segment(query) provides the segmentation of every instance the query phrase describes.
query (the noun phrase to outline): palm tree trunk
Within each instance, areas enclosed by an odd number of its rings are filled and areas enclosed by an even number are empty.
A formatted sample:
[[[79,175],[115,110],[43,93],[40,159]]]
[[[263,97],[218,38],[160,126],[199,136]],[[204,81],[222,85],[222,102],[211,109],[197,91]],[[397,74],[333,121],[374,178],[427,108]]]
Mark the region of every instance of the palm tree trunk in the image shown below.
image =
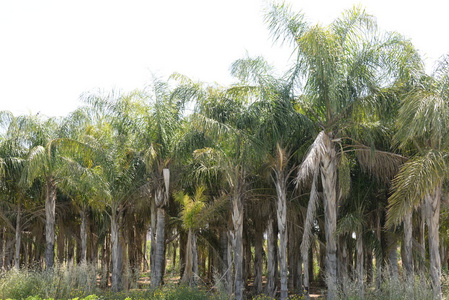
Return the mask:
[[[414,274],[413,260],[412,249],[412,212],[405,214],[404,221],[404,246],[403,244],[404,250],[404,267],[406,275],[407,280],[407,284],[413,284]]]
[[[337,179],[336,152],[330,138],[324,139],[325,143],[326,151],[323,156],[321,167],[321,176],[323,188],[324,202],[325,227],[326,245],[326,259],[325,266],[327,289],[328,287],[327,299],[337,299],[337,246],[335,233],[337,224],[337,191],[336,187]]]
[[[378,251],[378,253],[376,253],[376,287],[379,292],[380,292],[382,280],[382,276],[383,258],[382,251]],[[379,245],[382,245],[382,236],[381,215],[381,209],[377,209],[376,220],[376,235]]]
[[[427,216],[429,245],[430,263],[430,271],[432,280],[432,284],[434,296],[435,299],[442,299],[441,282],[441,261],[439,249],[439,217],[440,213],[441,193],[441,186],[439,186],[432,195],[427,195],[425,198],[427,209]]]
[[[267,270],[268,272],[267,277],[267,281],[266,292],[269,297],[274,297],[275,293],[276,267],[276,238],[275,233],[274,222],[272,218],[268,219],[267,236],[267,245],[268,243],[267,249],[268,253],[267,264]]]
[[[424,276],[426,269],[426,263],[425,265],[426,257],[426,253],[425,232],[427,215],[426,208],[426,203],[425,203],[421,205],[420,210],[420,217],[419,232],[418,241],[420,245],[420,251],[419,270],[422,280]]]
[[[46,241],[45,259],[46,267],[48,270],[52,269],[54,265],[54,255],[55,233],[55,214],[56,192],[56,188],[53,177],[48,177],[46,183],[46,199],[45,203],[46,225],[46,235],[45,233]]]
[[[388,245],[389,251],[388,256],[390,271],[390,275],[393,281],[394,280],[398,280],[399,273],[398,270],[397,246],[397,241],[395,237],[394,238],[394,233],[390,231],[389,233],[388,231]]]
[[[192,286],[195,284],[195,277],[198,272],[198,255],[196,247],[196,238],[194,233],[192,229],[189,229],[188,234],[185,259],[185,264],[184,273],[182,277],[181,282]]]
[[[150,238],[150,266],[151,278],[154,278],[155,264],[156,243],[156,233],[157,215],[157,211],[155,201],[154,199],[151,199],[151,217]]]
[[[309,292],[310,282],[309,273],[310,275],[309,268],[309,254],[308,252],[312,250],[310,249],[309,249],[306,255],[302,257],[303,265],[303,271],[304,275],[303,284],[305,296],[306,299],[309,299]]]
[[[151,283],[153,287],[157,287],[162,284],[163,276],[163,270],[165,247],[165,209],[162,207],[157,207],[157,213],[156,236],[155,238],[156,242],[155,256],[154,259],[155,260],[154,265],[154,271],[152,274]]]
[[[21,238],[21,205],[20,200],[19,198],[17,205],[17,216],[16,220],[15,239],[15,249],[14,264],[16,269],[19,270],[20,268],[20,258]]]
[[[120,247],[121,247],[119,239],[118,217],[115,209],[113,209],[111,216],[111,236],[112,258],[112,273],[111,288],[114,293],[122,289],[121,282],[122,278],[120,259]]]
[[[80,211],[81,223],[80,228],[81,248],[81,261],[82,263],[86,263],[87,261],[87,213],[83,210]]]
[[[363,243],[362,234],[360,230],[357,234],[356,250],[357,254],[357,280],[359,292],[359,295],[360,299],[364,299],[364,270],[363,265],[364,267]]]
[[[232,199],[233,205],[233,210],[232,217],[234,233],[234,264],[235,268],[234,289],[235,289],[234,294],[235,299],[239,300],[243,299],[243,292],[244,290],[243,281],[243,223],[244,212],[243,211],[243,200],[240,193],[238,188]]]
[[[234,275],[232,271],[233,255],[234,243],[234,239],[233,234],[231,230],[228,230],[227,233],[228,234],[227,241],[228,244],[227,249],[227,254],[226,252],[227,257],[227,261],[228,265],[227,266],[227,280],[228,294],[231,295],[233,294],[234,285],[232,284],[233,282],[233,275]]]
[[[288,237],[287,232],[287,226],[286,222],[287,214],[286,185],[286,179],[283,170],[275,170],[275,183],[277,195],[277,218],[279,234],[279,252],[280,274],[280,281],[281,285],[280,294],[280,299],[283,300],[287,299],[288,295],[288,281],[287,258],[287,241]]]
[[[256,295],[261,294],[262,292],[262,284],[263,262],[263,229],[259,221],[258,223],[256,223],[255,233],[254,252],[255,250],[254,269],[254,290]]]

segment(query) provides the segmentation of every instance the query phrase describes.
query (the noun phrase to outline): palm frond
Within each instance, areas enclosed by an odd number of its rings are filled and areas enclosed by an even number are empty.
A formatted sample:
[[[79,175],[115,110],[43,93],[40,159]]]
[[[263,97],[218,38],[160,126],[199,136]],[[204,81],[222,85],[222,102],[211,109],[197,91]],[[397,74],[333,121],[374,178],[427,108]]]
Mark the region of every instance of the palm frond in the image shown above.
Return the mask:
[[[307,257],[310,246],[311,241],[313,237],[313,232],[312,232],[315,220],[315,216],[318,205],[319,195],[317,188],[318,183],[318,179],[319,169],[316,169],[313,175],[313,177],[311,189],[310,196],[307,208],[306,218],[304,224],[303,235],[301,244],[300,248],[301,256],[304,261]]]
[[[449,157],[448,153],[435,150],[430,150],[425,155],[413,157],[403,165],[393,181],[392,188],[392,195],[390,195],[387,216],[387,226],[399,225],[405,215],[418,207],[426,195],[431,194],[441,185],[448,172],[448,166],[447,162]]]
[[[378,150],[365,146],[361,145],[356,145],[354,150],[358,161],[362,169],[375,177],[379,180],[385,183],[389,183],[392,178],[399,172],[400,166],[408,159],[401,155],[389,152],[382,151]]]
[[[318,170],[323,156],[326,150],[326,139],[329,140],[329,138],[325,132],[321,131],[318,135],[313,143],[310,148],[310,149],[303,162],[298,169],[298,173],[296,177],[296,184],[297,186],[302,182],[306,180],[310,175],[315,174],[316,170]]]
[[[272,37],[275,42],[279,42],[282,44],[287,43],[291,45],[295,43],[297,39],[301,36],[302,32],[307,28],[307,24],[304,19],[304,15],[301,13],[294,13],[291,8],[291,7],[284,3],[280,4],[272,4],[267,11],[265,15],[265,21],[267,24]]]

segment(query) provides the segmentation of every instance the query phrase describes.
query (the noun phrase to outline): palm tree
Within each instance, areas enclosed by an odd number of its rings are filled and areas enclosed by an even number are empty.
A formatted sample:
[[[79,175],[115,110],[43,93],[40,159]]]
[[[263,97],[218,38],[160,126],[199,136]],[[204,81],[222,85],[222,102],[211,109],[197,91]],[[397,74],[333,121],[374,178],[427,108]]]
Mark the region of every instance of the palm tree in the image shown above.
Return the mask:
[[[430,261],[430,270],[435,299],[441,299],[441,260],[439,250],[439,222],[443,181],[447,180],[449,139],[447,128],[449,124],[448,86],[449,78],[449,61],[447,55],[441,60],[432,77],[426,77],[422,79],[421,84],[411,91],[401,104],[398,117],[398,131],[396,135],[396,139],[402,149],[410,149],[415,153],[403,166],[393,182],[393,193],[389,200],[388,225],[397,225],[405,216],[410,215],[413,209],[417,209],[420,204],[424,203],[427,211],[426,215],[428,230]]]
[[[294,13],[284,5],[273,5],[267,16],[268,24],[275,40],[293,43],[297,59],[291,71],[291,82],[293,91],[301,90],[301,108],[315,123],[320,132],[317,136],[297,175],[298,182],[303,182],[306,178],[313,177],[313,184],[317,185],[321,176],[325,218],[326,252],[326,279],[329,299],[336,299],[337,275],[337,244],[335,233],[337,222],[338,184],[339,147],[350,134],[349,129],[361,119],[356,117],[358,113],[376,104],[380,92],[395,83],[397,79],[404,75],[405,66],[411,66],[417,60],[415,52],[408,42],[397,34],[391,33],[380,35],[373,17],[360,8],[354,8],[344,13],[342,17],[334,21],[329,27],[309,26],[304,20],[303,15]],[[312,192],[309,204],[313,216],[317,193]],[[308,221],[308,226],[313,223]]]
[[[208,136],[213,137],[215,141],[215,146],[196,150],[195,154],[199,164],[199,172],[221,174],[225,184],[223,188],[231,203],[232,232],[234,253],[234,297],[242,300],[244,291],[243,264],[244,255],[243,245],[244,202],[249,188],[248,181],[251,166],[260,158],[260,143],[251,136],[251,128],[255,121],[252,114],[248,114],[247,99],[233,89],[227,89],[210,87],[206,89],[197,88],[197,100],[196,113],[192,122]]]
[[[248,110],[258,122],[255,126],[254,135],[257,140],[264,140],[264,150],[269,158],[268,164],[273,172],[271,177],[276,191],[276,211],[277,227],[279,231],[279,260],[281,283],[281,299],[286,299],[288,295],[287,244],[288,237],[287,226],[287,192],[289,177],[292,171],[290,157],[287,153],[286,146],[296,149],[301,148],[301,144],[309,137],[308,131],[311,127],[307,119],[294,110],[294,101],[291,97],[290,88],[285,80],[277,79],[272,75],[273,69],[261,57],[253,58],[248,58],[238,60],[233,63],[231,71],[234,76],[239,79],[239,83],[232,88],[233,92],[239,91],[243,96],[254,100]]]

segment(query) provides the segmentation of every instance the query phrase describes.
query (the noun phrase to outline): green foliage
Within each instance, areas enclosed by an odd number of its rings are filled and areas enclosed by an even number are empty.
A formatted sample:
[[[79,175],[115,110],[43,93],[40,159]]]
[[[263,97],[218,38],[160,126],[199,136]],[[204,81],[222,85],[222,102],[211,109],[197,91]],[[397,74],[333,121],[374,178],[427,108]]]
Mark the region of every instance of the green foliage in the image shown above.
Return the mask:
[[[198,229],[201,224],[198,224],[199,216],[205,206],[207,198],[204,194],[205,186],[201,186],[196,189],[195,194],[193,198],[181,191],[177,192],[174,196],[176,201],[180,203],[182,207],[181,215],[183,222],[183,226],[187,229],[194,229],[192,230]]]
[[[0,280],[0,295],[2,299],[6,298],[17,299],[24,299],[28,297],[34,297],[62,299],[81,298],[93,293],[97,292],[96,279],[96,272],[95,267],[88,265],[75,266],[55,268],[54,272],[26,270],[18,271],[14,269],[4,273]]]
[[[398,279],[394,279],[389,276],[389,274],[385,274],[380,289],[376,289],[375,284],[365,286],[365,296],[360,298],[359,287],[357,283],[349,280],[342,282],[342,287],[339,292],[338,298],[342,300],[344,299],[359,300],[363,299],[368,300],[400,300],[417,299],[430,300],[434,299],[431,285],[429,279],[424,277],[416,276],[414,281],[412,284],[408,284],[404,278]]]

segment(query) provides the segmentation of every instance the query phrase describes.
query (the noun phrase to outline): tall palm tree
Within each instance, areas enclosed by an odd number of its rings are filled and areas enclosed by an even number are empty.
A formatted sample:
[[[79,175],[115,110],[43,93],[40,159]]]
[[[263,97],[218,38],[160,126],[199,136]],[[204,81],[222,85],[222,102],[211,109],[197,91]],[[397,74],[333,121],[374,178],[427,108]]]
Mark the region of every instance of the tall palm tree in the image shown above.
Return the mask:
[[[58,120],[50,118],[44,119],[37,115],[29,117],[25,129],[28,133],[27,142],[30,146],[29,152],[26,159],[25,170],[21,179],[24,184],[31,185],[36,179],[40,178],[43,182],[45,186],[45,218],[46,222],[45,231],[46,246],[45,255],[45,263],[47,269],[52,269],[54,264],[55,228],[55,211],[57,195],[57,187],[64,179],[71,174],[74,169],[78,168],[79,164],[72,159],[73,155],[82,151],[88,152],[89,146],[74,140],[66,138],[59,131],[59,124]]]
[[[144,105],[139,93],[122,94],[115,92],[107,94],[97,94],[93,93],[87,96],[85,100],[92,111],[88,112],[93,116],[93,124],[87,130],[86,134],[90,135],[92,143],[91,147],[96,151],[99,176],[103,178],[103,187],[107,190],[99,193],[104,196],[103,203],[107,207],[110,220],[112,259],[112,278],[111,287],[114,292],[122,289],[122,247],[123,241],[121,237],[123,224],[127,207],[133,204],[140,197],[141,187],[146,184],[145,165],[137,148],[138,144],[140,114]]]
[[[281,283],[281,299],[286,299],[288,295],[287,244],[287,191],[291,169],[290,157],[287,153],[286,147],[297,149],[301,149],[302,144],[309,136],[310,122],[301,114],[295,110],[294,101],[291,97],[291,92],[287,81],[275,78],[272,74],[274,70],[261,57],[249,58],[240,59],[233,63],[231,72],[240,82],[231,89],[235,92],[239,91],[244,96],[252,99],[249,111],[257,123],[253,134],[257,140],[264,140],[264,150],[269,158],[269,165],[272,171],[272,179],[276,192],[276,211],[277,227],[279,231],[279,260]]]
[[[287,42],[294,45],[297,60],[291,70],[292,91],[301,91],[301,108],[314,121],[319,132],[297,175],[298,183],[311,176],[315,185],[319,182],[318,177],[321,177],[325,218],[326,252],[326,278],[329,299],[336,299],[337,277],[337,244],[335,233],[337,223],[338,183],[339,146],[350,133],[348,129],[357,124],[357,114],[363,109],[375,106],[379,93],[395,83],[406,71],[405,66],[413,66],[417,58],[416,53],[407,41],[397,34],[393,33],[379,34],[374,18],[358,7],[347,11],[342,16],[326,27],[318,26],[309,26],[304,20],[304,15],[294,13],[284,5],[273,5],[266,16],[269,27],[276,41]],[[312,192],[309,204],[313,208],[317,199],[317,193]]]
[[[449,124],[449,92],[448,88],[449,78],[449,60],[446,55],[439,63],[432,77],[424,77],[419,85],[411,91],[401,104],[398,117],[398,131],[395,137],[402,149],[411,149],[413,155],[403,166],[393,182],[393,193],[389,200],[388,225],[396,225],[406,216],[407,216],[422,203],[426,205],[430,259],[430,271],[435,299],[441,299],[441,261],[439,249],[439,227],[440,209],[443,183],[448,179],[449,139],[447,128]]]
[[[208,136],[213,137],[215,141],[215,146],[196,150],[196,159],[200,162],[199,172],[222,174],[219,177],[224,179],[224,191],[229,197],[231,204],[232,235],[234,252],[234,297],[242,300],[244,289],[243,266],[244,255],[243,250],[243,239],[244,205],[249,186],[248,181],[251,166],[262,156],[255,154],[260,153],[261,145],[251,134],[251,130],[255,121],[254,116],[248,112],[248,98],[231,88],[227,89],[211,87],[201,89],[197,87],[196,97],[197,101],[196,114],[192,116],[194,124]]]

